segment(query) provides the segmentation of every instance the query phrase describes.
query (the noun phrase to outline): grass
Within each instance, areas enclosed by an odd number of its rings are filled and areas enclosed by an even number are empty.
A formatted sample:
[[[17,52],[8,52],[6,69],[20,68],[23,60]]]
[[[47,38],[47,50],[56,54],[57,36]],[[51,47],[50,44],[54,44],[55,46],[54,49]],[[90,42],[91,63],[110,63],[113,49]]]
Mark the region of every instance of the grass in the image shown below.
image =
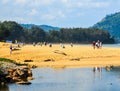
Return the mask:
[[[0,62],[1,61],[7,62],[16,63],[15,61],[10,59],[4,58],[0,58]]]

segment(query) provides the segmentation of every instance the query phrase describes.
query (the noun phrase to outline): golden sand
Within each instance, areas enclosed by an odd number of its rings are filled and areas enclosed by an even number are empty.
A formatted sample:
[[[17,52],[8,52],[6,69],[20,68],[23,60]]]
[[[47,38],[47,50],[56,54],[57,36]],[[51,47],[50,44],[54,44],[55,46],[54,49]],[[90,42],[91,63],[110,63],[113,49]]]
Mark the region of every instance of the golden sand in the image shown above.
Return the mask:
[[[13,51],[11,55],[10,53],[9,46],[11,44],[1,43],[0,44],[0,57],[5,58],[7,58],[15,60],[18,62],[23,63],[25,63],[24,60],[33,60],[33,62],[26,62],[31,65],[35,65],[39,67],[53,67],[57,68],[72,67],[87,67],[104,66],[110,66],[108,65],[120,66],[120,48],[112,48],[104,47],[101,49],[93,49],[91,45],[73,45],[73,47],[72,47],[69,45],[65,45],[65,48],[61,48],[59,44],[55,44],[51,47],[47,46],[38,46],[26,45],[21,47],[20,50]]]

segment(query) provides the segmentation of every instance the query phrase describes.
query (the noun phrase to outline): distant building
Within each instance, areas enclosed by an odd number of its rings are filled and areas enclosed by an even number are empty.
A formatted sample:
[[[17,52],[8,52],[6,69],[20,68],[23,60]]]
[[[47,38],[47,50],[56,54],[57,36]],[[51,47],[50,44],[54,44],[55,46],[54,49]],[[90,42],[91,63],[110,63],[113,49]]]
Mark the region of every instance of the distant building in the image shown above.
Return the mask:
[[[12,43],[12,40],[6,40],[6,43]]]

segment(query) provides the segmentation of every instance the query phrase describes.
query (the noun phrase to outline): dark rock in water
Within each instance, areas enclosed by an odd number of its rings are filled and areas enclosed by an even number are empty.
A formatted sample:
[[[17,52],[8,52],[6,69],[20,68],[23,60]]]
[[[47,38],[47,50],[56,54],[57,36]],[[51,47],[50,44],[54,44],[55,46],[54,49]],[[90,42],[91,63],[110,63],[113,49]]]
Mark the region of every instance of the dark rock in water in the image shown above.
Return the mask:
[[[105,67],[107,71],[109,71],[113,69],[113,66],[107,66]]]
[[[109,84],[112,85],[112,83]]]

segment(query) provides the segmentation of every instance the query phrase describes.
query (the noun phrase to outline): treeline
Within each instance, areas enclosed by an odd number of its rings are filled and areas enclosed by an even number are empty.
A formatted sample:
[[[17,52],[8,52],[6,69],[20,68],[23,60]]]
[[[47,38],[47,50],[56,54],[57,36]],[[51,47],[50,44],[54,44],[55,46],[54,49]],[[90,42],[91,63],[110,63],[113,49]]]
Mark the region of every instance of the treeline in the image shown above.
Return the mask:
[[[20,42],[30,43],[35,42],[42,42],[47,41],[45,42],[60,43],[72,43],[70,42],[75,43],[92,43],[90,42],[99,40],[105,43],[114,43],[114,38],[110,36],[110,34],[106,31],[98,29],[92,28],[61,28],[60,31],[56,31],[56,30],[49,31],[47,32],[40,28],[36,26],[31,27],[31,29],[28,29],[24,28],[19,24],[13,21],[3,21],[5,22],[0,22],[0,41],[12,40],[13,41],[18,40]]]

